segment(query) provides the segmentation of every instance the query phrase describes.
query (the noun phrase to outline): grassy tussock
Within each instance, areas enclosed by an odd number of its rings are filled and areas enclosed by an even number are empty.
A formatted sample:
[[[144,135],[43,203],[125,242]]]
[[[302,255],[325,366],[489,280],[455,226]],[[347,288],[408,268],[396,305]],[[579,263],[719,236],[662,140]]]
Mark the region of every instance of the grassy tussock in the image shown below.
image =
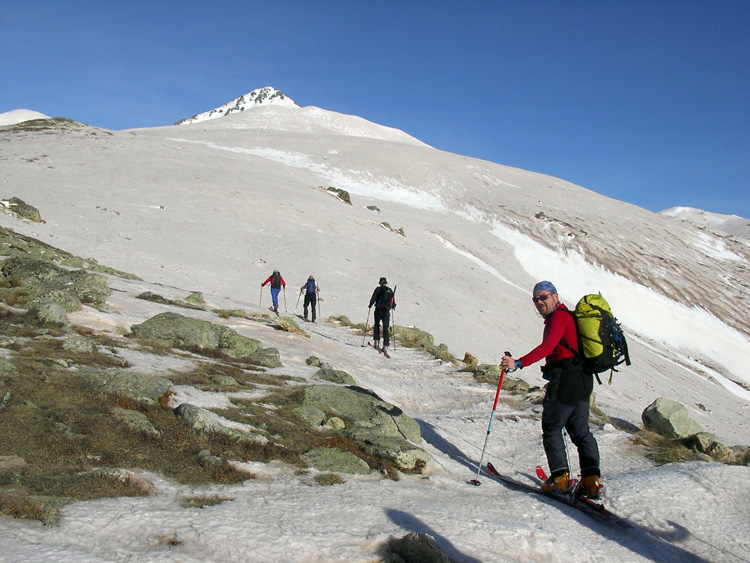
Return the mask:
[[[324,473],[315,476],[314,479],[316,483],[322,486],[328,486],[342,484],[346,481],[339,475],[335,473]]]
[[[213,506],[234,500],[233,497],[214,495],[199,495],[201,496],[183,497],[181,501],[182,506],[186,508],[203,508],[209,506]]]
[[[634,443],[644,447],[646,451],[646,457],[659,465],[681,462],[710,459],[710,457],[688,448],[679,443],[649,431],[644,430],[634,437]]]

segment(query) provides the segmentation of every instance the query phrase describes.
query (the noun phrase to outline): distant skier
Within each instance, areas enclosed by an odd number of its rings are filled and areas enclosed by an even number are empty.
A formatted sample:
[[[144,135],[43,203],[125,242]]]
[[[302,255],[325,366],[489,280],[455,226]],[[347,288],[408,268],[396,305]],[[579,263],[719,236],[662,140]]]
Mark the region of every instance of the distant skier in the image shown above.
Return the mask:
[[[589,400],[593,387],[593,377],[584,373],[577,355],[578,343],[575,321],[565,305],[560,302],[555,286],[549,281],[541,281],[534,286],[532,299],[545,324],[542,343],[527,354],[516,360],[509,356],[502,357],[501,368],[511,371],[528,366],[546,357],[546,362],[542,368],[543,378],[548,380],[543,406],[542,419],[543,443],[551,474],[541,488],[546,492],[569,492],[572,487],[562,431],[566,429],[578,451],[582,479],[575,491],[576,495],[597,499],[600,495],[600,459],[598,445],[588,426]]]
[[[285,289],[286,283],[278,270],[274,270],[272,274],[261,284],[261,288],[270,283],[272,300],[273,305],[272,310],[278,315],[278,296],[283,286]]]
[[[305,320],[308,320],[308,307],[311,307],[311,319],[314,324],[316,321],[316,309],[317,297],[320,290],[312,274],[311,274],[305,284],[300,289],[300,293],[304,292],[305,294],[303,308],[303,315]]]
[[[374,344],[375,348],[380,348],[380,325],[382,321],[383,339],[383,351],[387,351],[389,344],[389,333],[390,311],[396,307],[393,290],[387,286],[387,281],[385,277],[381,277],[378,286],[374,291],[370,300],[369,309],[375,305],[373,333]]]

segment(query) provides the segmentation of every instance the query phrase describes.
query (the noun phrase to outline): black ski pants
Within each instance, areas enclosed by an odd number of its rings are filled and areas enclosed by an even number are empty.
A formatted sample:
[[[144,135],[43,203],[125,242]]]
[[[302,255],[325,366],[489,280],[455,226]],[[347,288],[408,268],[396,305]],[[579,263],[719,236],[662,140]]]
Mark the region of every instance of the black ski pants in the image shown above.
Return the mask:
[[[563,428],[566,430],[577,450],[582,478],[593,475],[600,476],[600,458],[597,441],[590,431],[588,423],[589,413],[589,399],[593,384],[592,376],[584,374],[579,366],[569,368],[557,368],[547,372],[550,378],[543,404],[542,423],[543,444],[548,462],[551,476],[555,477],[569,471]]]
[[[383,310],[376,307],[374,314],[373,339],[376,341],[380,340],[380,325],[382,321],[383,339],[383,347],[389,347],[389,332],[390,310]]]
[[[312,322],[316,322],[316,295],[313,293],[309,294],[306,294],[304,300],[304,306],[303,310],[304,318],[307,319],[308,317],[308,307],[311,307],[312,317]]]

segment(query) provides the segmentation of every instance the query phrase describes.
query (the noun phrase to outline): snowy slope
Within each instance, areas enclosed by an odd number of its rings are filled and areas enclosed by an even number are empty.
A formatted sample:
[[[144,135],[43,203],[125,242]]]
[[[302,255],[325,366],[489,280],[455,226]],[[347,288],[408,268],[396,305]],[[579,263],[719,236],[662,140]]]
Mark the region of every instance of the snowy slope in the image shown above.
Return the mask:
[[[0,517],[0,561],[45,562],[164,561],[199,562],[293,561],[306,562],[380,562],[386,542],[412,531],[430,533],[454,562],[549,561],[743,561],[749,546],[750,468],[702,462],[655,467],[625,434],[608,425],[594,428],[604,462],[608,507],[627,518],[634,530],[616,529],[553,501],[509,488],[481,473],[479,488],[468,483],[475,478],[495,391],[491,386],[475,382],[471,375],[416,351],[395,347],[389,361],[362,344],[362,335],[332,324],[304,325],[311,338],[280,332],[267,325],[232,318],[223,323],[280,350],[284,366],[267,372],[312,381],[316,369],[304,362],[311,354],[353,375],[358,384],[401,407],[421,425],[424,447],[433,456],[424,475],[403,476],[395,482],[375,472],[365,476],[345,475],[345,484],[327,487],[314,485],[315,471],[303,474],[280,462],[239,464],[257,477],[238,486],[182,486],[141,470],[137,474],[153,483],[157,493],[148,497],[109,499],[75,503],[63,509],[60,527],[47,528],[38,523]],[[484,460],[528,483],[535,464],[544,463],[539,426],[539,407],[502,396]],[[87,309],[72,315],[70,321],[118,337],[132,325],[170,308],[135,298],[144,291],[154,291],[168,298],[181,298],[185,290],[152,283],[112,278],[111,313]],[[119,351],[141,372],[168,375],[174,370],[190,369],[183,355],[177,360],[140,352]],[[186,401],[208,408],[225,404],[233,394],[201,392],[180,386],[171,403]],[[263,307],[220,295],[208,303],[210,307],[243,307],[249,312],[263,312]],[[204,495],[228,498],[225,502],[200,509],[183,507],[182,499]],[[214,313],[192,311],[191,315],[221,322]]]
[[[108,133],[88,127],[56,134],[12,133],[13,143],[2,148],[16,196],[40,208],[45,224],[26,224],[5,216],[1,222],[71,251],[161,283],[254,301],[259,283],[276,267],[293,286],[313,273],[327,293],[326,314],[344,314],[362,323],[370,293],[382,274],[399,287],[398,323],[420,326],[460,357],[468,350],[484,362],[498,363],[504,349],[522,355],[537,343],[541,330],[528,296],[537,279],[552,279],[570,306],[586,292],[602,292],[630,334],[634,366],[613,386],[597,388],[598,400],[621,417],[638,423],[641,411],[662,392],[686,404],[699,422],[731,444],[744,441],[748,383],[750,299],[735,299],[750,287],[747,265],[748,245],[736,239],[723,238],[551,177],[439,151],[423,145],[332,132],[325,127],[334,118],[357,128],[360,119],[328,115],[313,132],[288,129],[297,109],[267,107],[265,123],[253,110],[202,123]],[[346,188],[353,197],[352,207],[332,197],[320,187]],[[405,237],[384,229],[381,223],[404,229]],[[521,373],[531,382],[539,381],[534,368]],[[696,407],[717,389],[716,403]]]
[[[706,228],[719,231],[746,239],[750,239],[750,220],[736,215],[723,215],[689,207],[674,207],[663,211],[659,214],[686,221],[702,228]]]
[[[728,445],[748,443],[749,294],[748,243],[625,204],[555,178],[435,150],[396,130],[318,108],[260,106],[224,117],[186,125],[111,132],[85,126],[53,132],[0,130],[0,153],[7,182],[4,197],[16,196],[39,209],[46,223],[32,223],[0,213],[0,225],[139,276],[161,294],[200,290],[216,307],[258,310],[260,283],[277,267],[288,282],[290,311],[299,286],[312,272],[323,290],[322,316],[344,314],[355,322],[365,322],[368,298],[381,275],[398,287],[395,323],[417,325],[447,344],[456,357],[469,350],[483,362],[497,363],[506,348],[519,356],[540,342],[542,325],[529,300],[532,284],[542,278],[552,279],[570,306],[585,292],[602,291],[627,329],[634,365],[617,374],[613,386],[596,387],[597,403],[609,414],[638,424],[641,411],[659,395],[683,402],[694,419]],[[598,560],[604,552],[614,560],[690,560],[693,553],[709,560],[743,560],[750,536],[748,468],[705,463],[653,468],[623,433],[607,427],[597,429],[612,508],[675,545],[666,546],[652,535],[618,533],[561,508],[490,482],[476,489],[465,484],[476,469],[495,390],[415,352],[398,351],[387,364],[346,330],[322,324],[308,341],[270,332],[257,336],[280,349],[286,365],[278,373],[310,376],[303,359],[313,353],[352,373],[357,381],[420,420],[426,447],[434,456],[429,475],[390,482],[371,475],[336,487],[312,487],[283,466],[252,467],[262,478],[229,491],[236,500],[193,513],[180,508],[179,497],[190,491],[158,480],[159,496],[76,504],[66,510],[60,531],[2,519],[0,551],[30,561],[184,560],[275,561],[372,561],[388,536],[429,530],[457,561]],[[529,473],[542,459],[538,413],[502,403],[486,458],[503,471]],[[154,312],[133,309],[131,296],[149,288],[121,281],[110,316],[83,310],[76,322],[125,328]],[[331,185],[351,192],[351,207],[322,189]],[[174,532],[186,545],[176,554],[163,541]],[[516,374],[537,385],[542,381],[533,366]],[[382,226],[404,229],[404,236]]]

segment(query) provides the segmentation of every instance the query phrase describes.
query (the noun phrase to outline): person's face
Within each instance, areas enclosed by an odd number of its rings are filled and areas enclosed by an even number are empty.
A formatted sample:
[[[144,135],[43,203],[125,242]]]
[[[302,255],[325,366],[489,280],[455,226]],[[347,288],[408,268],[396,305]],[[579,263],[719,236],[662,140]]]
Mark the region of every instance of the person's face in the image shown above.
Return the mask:
[[[540,290],[534,293],[532,299],[538,312],[545,317],[553,312],[559,301],[557,293],[550,293],[545,290]]]

